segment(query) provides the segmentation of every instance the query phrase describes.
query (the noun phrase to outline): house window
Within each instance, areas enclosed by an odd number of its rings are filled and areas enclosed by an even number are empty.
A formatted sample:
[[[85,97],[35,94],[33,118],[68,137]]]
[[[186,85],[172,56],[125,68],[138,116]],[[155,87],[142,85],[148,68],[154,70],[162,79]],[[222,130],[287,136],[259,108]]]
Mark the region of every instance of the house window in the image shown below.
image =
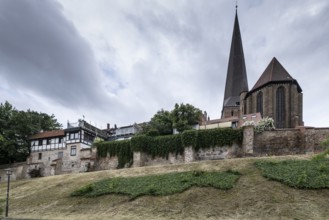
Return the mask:
[[[38,160],[41,160],[42,158],[42,153],[39,153],[38,156]]]
[[[71,149],[70,155],[72,156],[76,156],[76,146],[72,146]]]
[[[278,88],[276,94],[276,127],[278,128],[282,128],[284,127],[285,115],[285,90],[282,86]]]
[[[50,145],[51,143],[51,139],[47,139],[47,145]]]
[[[63,138],[59,138],[59,143],[62,143],[63,142]]]
[[[59,153],[58,151],[58,156],[59,160],[61,158],[63,158],[63,152],[61,151]]]
[[[77,139],[79,139],[79,132],[74,132],[76,133],[70,133],[70,140]]]
[[[261,92],[260,91],[257,95],[257,112],[259,112],[263,117],[263,93]]]
[[[38,146],[41,146],[42,144],[42,140],[38,140]]]
[[[85,133],[84,136],[84,141],[91,142],[95,139],[94,138],[91,134]]]

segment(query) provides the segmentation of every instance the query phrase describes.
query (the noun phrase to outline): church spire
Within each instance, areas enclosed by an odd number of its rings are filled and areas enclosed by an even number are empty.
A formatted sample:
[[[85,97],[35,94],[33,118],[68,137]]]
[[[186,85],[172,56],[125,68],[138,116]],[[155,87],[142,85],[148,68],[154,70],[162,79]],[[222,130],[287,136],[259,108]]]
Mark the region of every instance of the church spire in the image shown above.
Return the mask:
[[[224,115],[225,107],[230,107],[239,106],[240,102],[240,92],[248,92],[248,86],[246,70],[242,42],[240,30],[239,25],[237,10],[237,3],[236,5],[236,12],[233,32],[229,58],[225,90],[223,108],[222,114],[222,118],[224,118],[226,114]]]

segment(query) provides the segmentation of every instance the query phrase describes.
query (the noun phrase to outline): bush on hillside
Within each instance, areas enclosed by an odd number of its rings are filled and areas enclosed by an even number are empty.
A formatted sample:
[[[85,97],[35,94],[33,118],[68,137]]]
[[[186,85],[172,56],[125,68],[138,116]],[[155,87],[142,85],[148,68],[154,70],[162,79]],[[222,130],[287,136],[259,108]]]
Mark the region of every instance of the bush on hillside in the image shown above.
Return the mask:
[[[42,177],[41,169],[40,168],[38,169],[32,169],[28,171],[28,175],[32,178]]]
[[[270,161],[266,161],[262,160],[255,163],[256,167],[261,170],[262,175],[268,179],[278,181],[292,187],[306,189],[316,189],[329,188],[329,159],[324,159],[322,160],[288,160],[276,162]]]
[[[108,194],[121,194],[128,195],[132,199],[145,195],[162,196],[180,193],[194,186],[201,187],[212,187],[225,190],[231,189],[240,176],[238,172],[234,171],[220,172],[217,171],[213,172],[209,172],[197,170],[198,171],[180,172],[145,176],[131,177],[120,177],[108,179],[104,179],[85,186],[72,192],[70,196],[96,197]]]

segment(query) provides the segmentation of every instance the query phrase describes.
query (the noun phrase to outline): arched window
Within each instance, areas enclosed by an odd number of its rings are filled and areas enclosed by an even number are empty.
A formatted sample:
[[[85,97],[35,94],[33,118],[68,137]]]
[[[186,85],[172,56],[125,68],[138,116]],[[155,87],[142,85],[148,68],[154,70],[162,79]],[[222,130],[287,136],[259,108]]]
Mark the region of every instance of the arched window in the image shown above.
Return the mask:
[[[261,112],[260,113],[263,117],[263,93],[261,92],[260,91],[257,95],[257,112]]]
[[[278,128],[282,128],[284,127],[285,115],[285,90],[282,86],[278,88],[276,94],[276,127]]]

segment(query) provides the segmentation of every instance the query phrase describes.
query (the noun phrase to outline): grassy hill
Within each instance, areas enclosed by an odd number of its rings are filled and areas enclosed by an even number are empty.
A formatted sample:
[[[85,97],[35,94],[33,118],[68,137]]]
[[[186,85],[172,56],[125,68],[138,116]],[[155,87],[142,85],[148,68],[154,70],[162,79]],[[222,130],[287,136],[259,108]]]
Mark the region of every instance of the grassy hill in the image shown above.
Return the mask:
[[[15,218],[52,219],[162,219],[328,219],[329,213],[329,190],[304,190],[291,188],[278,182],[270,181],[261,176],[260,171],[255,167],[254,162],[259,159],[266,160],[307,159],[307,156],[288,156],[284,157],[254,158],[235,159],[216,161],[205,161],[196,163],[176,165],[135,168],[56,176],[29,180],[13,181],[11,185],[11,195],[9,216]],[[138,176],[152,174],[198,170],[207,171],[225,171],[229,169],[234,170],[242,174],[232,190],[220,190],[209,187],[194,187],[181,193],[167,196],[143,196],[131,201],[127,195],[106,195],[94,198],[76,197],[70,197],[70,193],[82,186],[105,178]],[[6,184],[2,182],[0,186],[0,205],[4,210]]]

